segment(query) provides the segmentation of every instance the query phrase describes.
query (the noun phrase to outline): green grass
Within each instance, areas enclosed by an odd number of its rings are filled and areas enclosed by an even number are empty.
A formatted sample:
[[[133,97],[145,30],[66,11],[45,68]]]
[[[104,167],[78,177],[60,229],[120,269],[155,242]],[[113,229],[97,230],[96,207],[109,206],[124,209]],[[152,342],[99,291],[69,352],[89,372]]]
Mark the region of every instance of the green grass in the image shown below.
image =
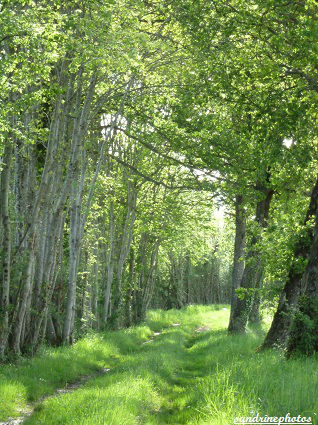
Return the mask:
[[[64,388],[70,383],[77,381],[82,376],[93,374],[101,369],[111,367],[119,361],[123,355],[135,349],[153,333],[148,326],[139,326],[141,327],[105,334],[91,334],[79,341],[71,347],[49,348],[43,347],[40,354],[33,358],[21,358],[15,365],[0,365],[0,422],[11,416],[14,417],[19,416],[21,410],[24,410],[29,402],[35,402],[48,395],[53,394],[57,388]]]
[[[220,425],[233,423],[235,416],[250,416],[257,412],[261,415],[283,416],[289,413],[293,415],[313,416],[317,408],[317,357],[285,360],[281,352],[272,350],[261,354],[256,351],[264,336],[264,330],[250,330],[247,336],[228,336],[226,330],[229,312],[226,306],[191,306],[185,309],[165,312],[158,310],[149,312],[146,323],[142,326],[116,332],[103,333],[86,337],[70,348],[47,349],[37,358],[22,361],[19,367],[7,366],[1,371],[0,388],[0,405],[2,419],[17,412],[18,407],[39,399],[45,394],[52,394],[55,388],[64,386],[79,376],[103,367],[111,367],[110,372],[90,380],[74,392],[49,398],[39,405],[33,415],[25,423],[29,425],[77,424],[82,425],[133,425],[141,424],[154,425],[165,424]],[[195,332],[196,327],[207,325],[212,330],[200,333]],[[143,344],[154,332],[162,332],[149,343]],[[181,326],[172,326],[178,322]]]

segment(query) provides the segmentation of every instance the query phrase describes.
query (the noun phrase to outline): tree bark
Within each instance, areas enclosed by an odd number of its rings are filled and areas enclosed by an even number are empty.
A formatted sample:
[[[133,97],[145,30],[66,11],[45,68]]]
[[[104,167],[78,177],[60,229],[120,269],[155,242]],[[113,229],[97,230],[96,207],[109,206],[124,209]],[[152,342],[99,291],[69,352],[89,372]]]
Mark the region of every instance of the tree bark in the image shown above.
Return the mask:
[[[84,182],[85,168],[82,169],[80,182],[76,185],[75,181],[72,188],[72,203],[70,211],[70,230],[69,245],[70,249],[69,260],[69,273],[66,310],[63,333],[63,341],[68,344],[72,342],[72,336],[75,318],[76,296],[76,288],[77,272],[79,259],[81,240],[80,236],[81,230],[81,209],[83,188]]]
[[[111,288],[113,279],[114,263],[114,208],[113,201],[110,202],[109,219],[109,247],[107,259],[107,277],[104,295],[103,315],[102,319],[104,324],[106,323],[109,315],[109,311],[111,295]]]
[[[32,236],[29,247],[29,254],[28,265],[26,273],[25,280],[22,290],[20,299],[16,322],[14,323],[13,336],[13,341],[12,346],[13,350],[16,355],[21,355],[21,334],[24,322],[27,309],[27,305],[29,296],[32,289],[34,273],[35,253],[35,235]]]
[[[294,353],[299,353],[307,355],[310,355],[318,351],[318,207],[315,216],[315,225],[313,241],[310,249],[309,260],[301,281],[301,295],[298,301],[296,311],[292,318],[291,329],[288,340],[287,347],[287,355],[290,356]]]
[[[246,263],[239,287],[247,290],[242,296],[238,297],[235,293],[236,300],[233,306],[233,312],[231,308],[231,319],[229,329],[230,332],[244,333],[245,331],[252,305],[253,295],[248,293],[249,289],[257,289],[260,285],[262,273],[262,263],[259,252],[256,244],[260,241],[261,235],[260,231],[267,226],[267,221],[269,213],[270,203],[274,192],[271,190],[264,190],[265,198],[257,203],[256,214],[255,220],[259,228],[258,233],[253,236],[250,249],[246,257]]]
[[[83,148],[82,144],[88,128],[90,115],[90,111],[96,82],[96,76],[94,73],[91,77],[86,97],[83,105],[81,109],[79,107],[82,89],[80,80],[78,89],[76,106],[77,110],[81,110],[80,116],[78,122],[74,124],[72,139],[72,154],[67,175],[62,190],[65,199],[69,186],[71,186],[71,203],[70,240],[69,274],[66,311],[63,332],[63,340],[66,344],[71,343],[75,317],[76,295],[76,284],[77,270],[82,230],[81,212],[84,181],[86,166],[86,160],[82,158],[82,171],[80,174],[79,159],[80,152]]]
[[[228,329],[229,332],[236,332],[236,326],[234,313],[237,308],[238,298],[235,291],[240,287],[240,285],[244,270],[244,259],[246,236],[246,222],[245,209],[243,203],[243,199],[242,195],[236,195],[235,208],[236,230],[235,238],[234,251],[233,271],[232,278],[232,285],[231,308],[230,319]]]
[[[3,161],[4,165],[1,175],[1,195],[0,200],[1,214],[3,229],[2,258],[2,287],[0,304],[1,308],[0,319],[0,359],[4,358],[5,351],[7,346],[9,331],[9,294],[10,290],[11,268],[11,225],[9,215],[9,191],[10,175],[12,152],[12,145],[10,140],[5,146]]]
[[[135,187],[128,182],[128,191],[127,212],[122,235],[116,275],[116,287],[114,293],[114,299],[112,312],[115,322],[117,321],[120,310],[121,311],[123,299],[122,298],[122,284],[123,272],[124,266],[129,254],[130,250],[133,233],[133,228],[136,218],[136,212],[137,192]]]
[[[273,347],[277,345],[282,347],[286,346],[289,334],[292,317],[292,311],[297,304],[301,288],[301,284],[303,273],[298,267],[294,267],[297,260],[308,258],[311,254],[315,257],[315,239],[313,230],[310,228],[296,246],[294,255],[295,259],[290,269],[288,277],[280,297],[278,307],[273,319],[271,326],[261,347],[263,349]],[[318,177],[313,189],[310,202],[305,219],[305,225],[312,216],[317,217],[318,201]],[[315,269],[315,260],[312,263],[312,269],[308,270],[306,280],[308,281],[311,274]],[[307,237],[309,241],[305,242]],[[312,250],[310,254],[310,249]]]

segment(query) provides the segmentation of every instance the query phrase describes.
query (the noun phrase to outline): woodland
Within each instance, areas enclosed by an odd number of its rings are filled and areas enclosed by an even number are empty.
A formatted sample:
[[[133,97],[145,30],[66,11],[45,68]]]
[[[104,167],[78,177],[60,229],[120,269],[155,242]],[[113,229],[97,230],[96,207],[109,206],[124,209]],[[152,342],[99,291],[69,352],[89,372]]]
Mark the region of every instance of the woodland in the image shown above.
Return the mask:
[[[318,46],[317,1],[311,0],[0,0],[0,362],[15,362],[22,356],[34,357],[45,346],[69,346],[87,336],[137,326],[145,320],[149,311],[190,308],[194,305],[230,305],[226,334],[247,338],[250,326],[260,326],[263,319],[269,315],[271,320],[257,348],[260,353],[275,348],[287,359],[310,357],[318,351],[318,142],[317,134]]]

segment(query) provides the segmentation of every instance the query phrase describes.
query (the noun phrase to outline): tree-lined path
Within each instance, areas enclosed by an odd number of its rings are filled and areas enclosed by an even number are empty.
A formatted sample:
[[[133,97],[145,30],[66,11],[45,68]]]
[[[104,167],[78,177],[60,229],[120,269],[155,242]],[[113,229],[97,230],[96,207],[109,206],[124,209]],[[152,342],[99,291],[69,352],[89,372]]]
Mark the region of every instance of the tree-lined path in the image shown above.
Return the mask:
[[[260,352],[278,350],[287,362],[302,355],[304,364],[318,352],[318,205],[317,72],[318,42],[317,2],[313,0],[210,0],[1,0],[0,5],[0,361],[4,368],[7,363],[20,364],[51,346],[59,353],[91,335],[97,337],[142,324],[150,310],[183,309],[190,305],[230,305],[225,346],[237,337],[248,340],[251,326],[260,328],[268,314],[272,320],[257,344]],[[175,400],[161,409],[158,418],[183,421],[183,392],[191,386],[191,374],[185,362],[184,373],[178,372],[179,385],[167,392]],[[96,359],[68,371],[52,371],[52,389],[89,372],[90,365],[98,370]],[[175,354],[194,364],[193,348],[181,339]],[[145,353],[159,344],[163,351],[169,336],[160,336],[144,346]],[[16,391],[10,386],[4,391],[9,407]],[[219,407],[213,402],[212,389],[206,404],[216,413]],[[137,395],[136,410],[148,384]],[[204,377],[204,370],[194,365],[195,373]],[[10,407],[1,414],[5,420],[11,413]],[[181,328],[171,333],[181,338]],[[206,409],[195,407],[204,416]]]

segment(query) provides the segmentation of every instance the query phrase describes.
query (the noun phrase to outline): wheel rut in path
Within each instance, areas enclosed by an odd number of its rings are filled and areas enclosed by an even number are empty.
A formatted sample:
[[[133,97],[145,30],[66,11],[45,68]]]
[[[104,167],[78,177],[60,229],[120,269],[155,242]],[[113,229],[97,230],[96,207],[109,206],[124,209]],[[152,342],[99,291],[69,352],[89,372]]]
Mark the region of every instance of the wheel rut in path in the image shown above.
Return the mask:
[[[170,381],[171,385],[171,391],[167,392],[166,403],[159,412],[157,418],[158,424],[165,424],[184,425],[189,423],[189,416],[187,412],[185,415],[185,410],[189,410],[196,411],[195,405],[196,401],[191,398],[188,398],[189,388],[195,386],[197,382],[197,380],[205,376],[205,372],[197,363],[197,353],[191,352],[191,348],[208,335],[211,328],[205,325],[203,325],[193,330],[191,335],[186,338],[181,348],[184,353],[182,364],[179,365]]]
[[[188,386],[193,384],[194,381],[201,376],[200,370],[196,365],[193,356],[189,350],[200,338],[201,334],[211,330],[206,326],[202,326],[192,331],[194,332],[184,342],[182,348],[184,351],[184,360],[180,368],[174,372],[175,374],[170,381],[177,391],[172,390],[166,405],[159,414],[164,421],[167,417],[176,418],[180,416],[182,407],[178,405],[178,399],[186,391]],[[53,394],[44,396],[34,403],[29,403],[24,409],[19,412],[20,416],[13,418],[8,418],[6,421],[0,422],[0,425],[22,425],[27,418],[31,417],[37,408],[45,401],[63,394],[71,393],[80,388],[89,381],[115,369],[103,368],[94,373],[85,375],[63,388],[57,389]],[[161,335],[166,335],[167,329],[160,332],[154,332],[151,338],[140,345],[152,343],[155,338]],[[179,327],[180,323],[173,323],[170,328]],[[180,419],[179,424],[185,423]],[[162,424],[168,422],[157,422]],[[176,398],[174,401],[174,395]]]
[[[0,425],[18,425],[23,424],[24,420],[33,415],[34,410],[46,400],[50,398],[56,397],[62,394],[70,393],[76,390],[81,387],[85,384],[90,380],[98,377],[110,371],[110,368],[100,368],[97,372],[90,374],[84,375],[74,382],[69,384],[63,388],[56,389],[54,393],[50,395],[43,396],[36,402],[32,404],[28,404],[25,408],[20,410],[21,416],[13,418],[9,418],[5,421],[0,423]]]
[[[4,421],[0,422],[0,425],[19,425],[23,424],[26,419],[33,415],[35,409],[41,405],[45,401],[51,398],[56,397],[63,394],[71,393],[82,387],[84,385],[90,380],[94,379],[114,369],[110,368],[100,368],[96,373],[88,374],[84,375],[78,379],[74,382],[69,384],[63,388],[56,389],[53,394],[48,395],[41,397],[37,402],[27,404],[25,408],[19,410],[20,416],[16,417],[11,417]],[[162,332],[153,332],[152,338],[142,343],[142,344],[146,344],[152,342],[154,338],[162,334]],[[171,326],[179,326],[179,324],[174,324]]]

